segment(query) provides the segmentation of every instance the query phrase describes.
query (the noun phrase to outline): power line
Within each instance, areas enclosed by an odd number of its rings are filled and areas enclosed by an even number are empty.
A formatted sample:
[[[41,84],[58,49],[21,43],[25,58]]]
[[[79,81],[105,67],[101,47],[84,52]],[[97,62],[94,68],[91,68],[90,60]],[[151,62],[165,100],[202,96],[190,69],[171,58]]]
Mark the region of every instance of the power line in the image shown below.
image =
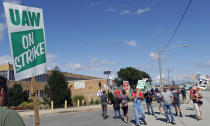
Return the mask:
[[[192,2],[192,0],[190,0],[186,8],[185,9],[184,13],[183,13],[181,18],[174,31],[172,35],[166,45],[163,49],[162,52],[164,52],[167,48],[171,42],[175,35],[177,31],[180,26],[182,21],[184,18],[184,17],[186,14],[188,10],[188,9],[190,6]]]

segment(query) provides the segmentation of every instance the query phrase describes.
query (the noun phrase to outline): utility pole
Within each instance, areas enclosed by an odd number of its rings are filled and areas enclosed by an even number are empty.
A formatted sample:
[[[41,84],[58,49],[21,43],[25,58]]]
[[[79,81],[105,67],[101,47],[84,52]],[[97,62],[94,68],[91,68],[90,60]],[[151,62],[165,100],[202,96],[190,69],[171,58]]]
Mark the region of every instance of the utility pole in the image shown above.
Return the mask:
[[[160,79],[160,87],[162,88],[163,87],[162,80],[162,72],[161,63],[161,59],[160,48],[158,51],[159,65]]]
[[[168,86],[170,83],[170,69],[168,69]]]

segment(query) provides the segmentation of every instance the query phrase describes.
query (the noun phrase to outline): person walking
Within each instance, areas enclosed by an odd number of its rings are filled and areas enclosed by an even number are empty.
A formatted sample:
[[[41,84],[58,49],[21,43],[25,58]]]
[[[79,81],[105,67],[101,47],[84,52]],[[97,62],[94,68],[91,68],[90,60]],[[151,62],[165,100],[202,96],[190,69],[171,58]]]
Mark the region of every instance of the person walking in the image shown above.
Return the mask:
[[[101,99],[102,110],[103,114],[102,114],[104,119],[106,119],[108,117],[107,114],[107,108],[108,100],[107,95],[105,89],[103,92],[103,96],[102,94]]]
[[[21,117],[16,111],[6,109],[1,106],[4,106],[6,102],[7,103],[8,98],[8,94],[7,79],[3,77],[0,77],[0,107],[1,105],[0,110],[0,126],[25,126],[25,125],[22,118]]]
[[[114,110],[114,119],[121,118],[120,107],[121,100],[120,99],[118,96],[118,94],[114,94],[114,97],[112,101],[113,106]],[[118,116],[117,118],[117,114],[118,112]]]
[[[171,88],[171,91],[173,95],[174,99],[172,104],[174,107],[176,114],[175,112],[175,116],[178,116],[178,110],[181,118],[182,117],[183,117],[181,110],[181,105],[180,107],[181,103],[180,105],[180,100],[179,96],[180,92],[176,87],[174,84]]]
[[[203,97],[199,91],[195,91],[197,90],[195,86],[191,89],[193,90],[191,97],[192,100],[195,107],[196,112],[197,116],[197,120],[202,120],[201,113],[201,109],[200,108],[203,103],[201,99],[203,98]]]
[[[164,104],[163,99],[161,96],[161,90],[157,88],[155,91],[155,98],[157,102],[159,105],[159,109],[160,115],[162,113],[163,105]]]
[[[183,87],[181,90],[182,97],[183,101],[183,103],[186,103],[186,89]]]
[[[190,93],[190,97],[189,95],[192,105],[193,104],[192,110],[195,111],[195,106],[192,99],[191,100],[193,93],[193,88],[196,89],[196,92],[200,91],[198,90],[200,89],[196,86],[198,85],[191,87]]]
[[[172,105],[174,98],[171,92],[171,91],[168,90],[168,87],[164,86],[163,91],[161,94],[162,97],[164,102],[163,109],[164,107],[165,114],[167,121],[167,123],[171,122],[171,124],[175,125],[176,124],[174,118],[173,113],[173,109]],[[171,120],[170,122],[169,114],[170,114]]]
[[[149,116],[152,112],[152,115],[154,115],[154,114],[152,102],[154,97],[154,93],[149,90],[147,90],[147,91],[144,95],[145,99],[146,97],[146,102],[148,113]],[[150,114],[150,110],[151,108],[151,112]]]
[[[121,104],[124,116],[123,120],[124,118],[124,122],[128,123],[128,115],[127,117],[128,109],[128,104],[129,98],[126,94],[126,92],[125,90],[122,91],[122,95],[120,96]]]
[[[138,89],[134,89],[134,91],[131,95],[131,99],[133,100],[133,106],[135,117],[136,122],[136,126],[140,126],[139,114],[143,115],[142,116],[142,119],[144,123],[144,125],[148,125],[147,124],[145,117],[144,110],[142,104],[142,100],[144,99],[144,95],[142,93],[139,89],[137,90]]]

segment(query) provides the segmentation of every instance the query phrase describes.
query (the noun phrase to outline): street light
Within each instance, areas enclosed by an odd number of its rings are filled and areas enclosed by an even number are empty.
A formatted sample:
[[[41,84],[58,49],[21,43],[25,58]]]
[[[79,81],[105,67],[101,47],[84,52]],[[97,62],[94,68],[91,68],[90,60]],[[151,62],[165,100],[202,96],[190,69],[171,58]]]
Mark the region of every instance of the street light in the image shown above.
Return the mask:
[[[160,77],[160,87],[162,88],[163,87],[162,76],[162,72],[161,59],[161,54],[165,52],[170,49],[178,47],[180,47],[180,46],[185,48],[185,47],[189,46],[187,44],[183,44],[179,45],[181,44],[177,44],[175,45],[170,48],[165,49],[160,51],[160,48],[158,51],[159,67]]]

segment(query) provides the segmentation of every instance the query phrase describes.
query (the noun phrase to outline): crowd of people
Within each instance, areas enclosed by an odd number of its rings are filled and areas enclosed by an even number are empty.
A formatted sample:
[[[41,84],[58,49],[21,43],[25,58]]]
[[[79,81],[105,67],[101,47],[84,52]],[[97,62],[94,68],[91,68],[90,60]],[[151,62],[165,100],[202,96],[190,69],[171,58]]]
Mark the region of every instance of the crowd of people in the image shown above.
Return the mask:
[[[175,125],[175,121],[174,116],[184,117],[183,116],[181,108],[181,102],[186,103],[187,103],[186,98],[187,100],[187,92],[185,88],[180,89],[175,85],[171,85],[173,86],[165,86],[162,88],[153,88],[149,90],[148,90],[144,93],[140,90],[136,88],[137,89],[133,89],[133,91],[129,96],[127,95],[125,90],[119,91],[121,90],[116,89],[116,90],[107,94],[105,90],[104,89],[103,94],[101,97],[101,101],[103,113],[103,117],[105,120],[108,116],[107,115],[107,106],[108,104],[113,105],[114,113],[114,119],[123,119],[125,123],[128,123],[128,102],[131,101],[133,102],[133,107],[135,119],[136,126],[140,126],[140,120],[139,115],[141,115],[141,119],[144,125],[147,125],[144,108],[143,106],[143,102],[146,102],[147,114],[153,116],[156,114],[164,114],[166,117],[166,122]],[[203,103],[201,99],[203,98],[198,87],[197,86],[193,86],[190,91],[190,95],[189,97],[193,104],[193,108],[196,112],[197,117],[197,121],[202,119],[201,114],[201,110],[200,108]],[[155,113],[153,107],[153,103],[155,100],[158,105],[159,110],[160,111]],[[122,108],[123,114],[123,116],[121,116],[120,108]],[[180,96],[180,94],[182,97],[182,102]]]

